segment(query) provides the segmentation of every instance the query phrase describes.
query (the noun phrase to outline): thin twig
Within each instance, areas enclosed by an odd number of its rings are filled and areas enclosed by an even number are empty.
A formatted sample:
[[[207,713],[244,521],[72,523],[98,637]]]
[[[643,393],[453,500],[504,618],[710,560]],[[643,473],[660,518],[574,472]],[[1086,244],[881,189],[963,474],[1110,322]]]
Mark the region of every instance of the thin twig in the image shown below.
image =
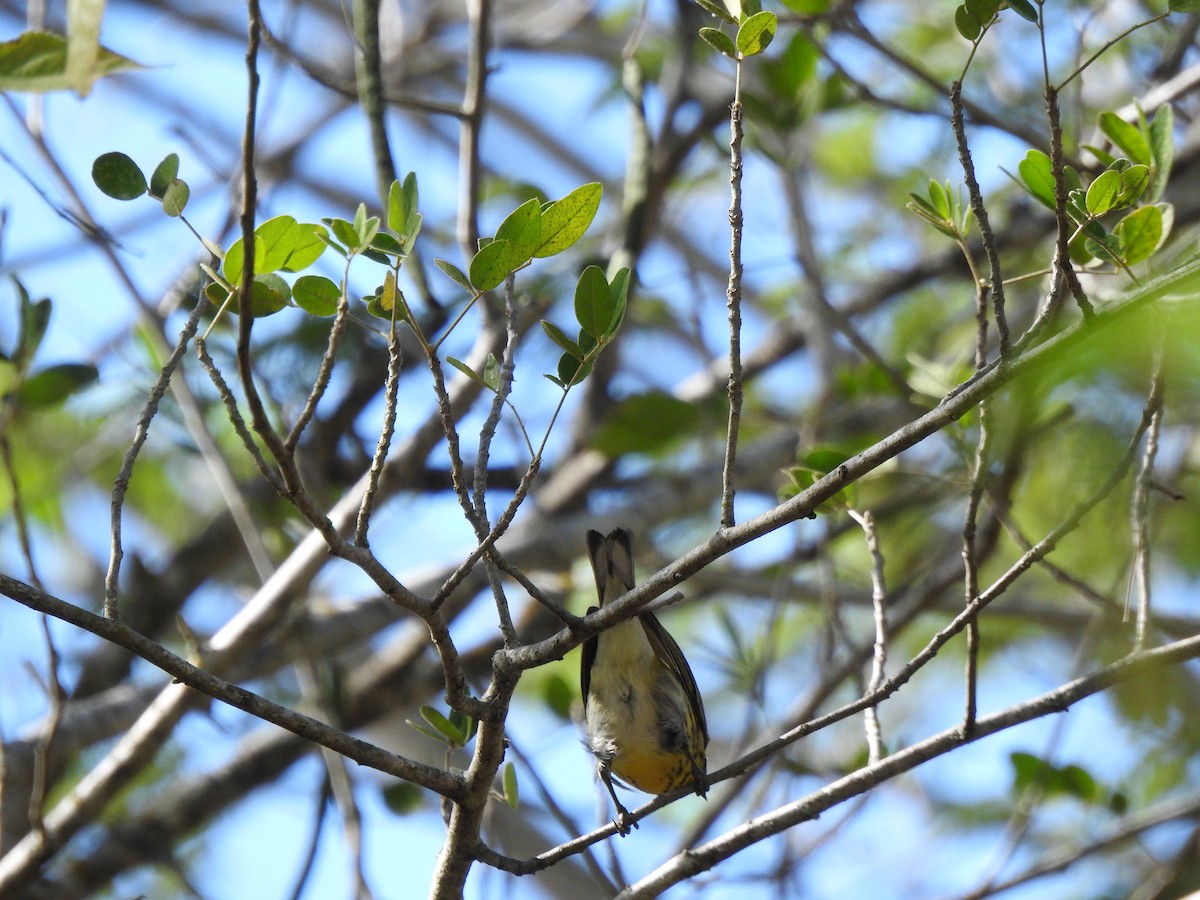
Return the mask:
[[[339,342],[349,314],[349,304],[347,294],[349,260],[343,273],[341,294],[335,315],[331,326],[326,348],[318,368],[318,372],[301,412],[284,442],[283,447],[288,454],[294,453],[305,430],[315,415],[317,406],[324,394],[331,378]]]
[[[1138,600],[1135,630],[1134,650],[1142,650],[1145,645],[1150,621],[1151,599],[1150,569],[1151,543],[1149,539],[1149,492],[1158,448],[1163,409],[1162,343],[1156,347],[1155,368],[1147,404],[1151,417],[1140,467],[1135,479],[1131,509],[1134,549],[1134,580]]]
[[[466,260],[472,258],[477,249],[478,231],[478,211],[481,180],[480,139],[487,101],[486,84],[488,73],[488,53],[490,45],[490,0],[467,0],[467,11],[470,34],[464,97],[461,109],[459,151],[460,198],[458,216],[458,242]]]
[[[974,164],[967,140],[963,115],[962,82],[955,79],[950,92],[952,129],[955,136],[972,212],[978,225],[985,255],[989,264],[989,280],[988,287],[992,300],[992,309],[997,329],[999,355],[1003,358],[1009,355],[1010,339],[1005,309],[1004,282],[995,237],[991,227],[989,217],[975,173]]]
[[[388,453],[394,433],[397,414],[397,401],[402,362],[401,348],[396,327],[396,308],[394,307],[388,342],[389,361],[385,386],[385,404],[382,427],[368,475],[367,487],[364,491],[356,524],[354,541],[360,548],[368,545],[368,527]]]
[[[332,790],[327,772],[325,773],[316,802],[315,815],[312,825],[310,838],[305,851],[300,871],[296,877],[296,882],[290,895],[290,900],[301,900],[308,882],[309,878],[314,870],[317,853],[320,846],[322,831],[328,805],[332,795]]]
[[[874,517],[870,510],[858,511],[851,509],[848,514],[862,527],[868,551],[871,557],[872,606],[875,631],[873,647],[871,676],[866,686],[866,693],[876,693],[884,682],[887,655],[888,627],[886,604],[887,596],[884,574],[884,560],[880,547]],[[864,717],[869,761],[872,765],[884,757],[884,749],[876,705],[864,709]]]
[[[726,294],[729,326],[729,354],[728,391],[729,405],[724,466],[722,479],[721,528],[729,528],[735,524],[734,501],[734,473],[743,397],[741,342],[742,256],[743,216],[741,191],[742,177],[742,116],[741,87],[743,63],[740,58],[736,64],[734,99],[730,106],[730,190],[731,200],[728,214],[730,229],[730,268]]]
[[[445,796],[457,796],[462,786],[461,776],[410,760],[358,739],[313,718],[285,707],[196,666],[123,624],[98,616],[6,575],[0,573],[0,593],[27,607],[60,619],[130,651],[173,677],[175,681],[273,724],[363,764],[419,784]]]
[[[477,539],[486,538],[488,518],[486,499],[490,448],[507,401],[513,381],[518,334],[514,304],[515,276],[510,272],[504,282],[505,335],[499,379],[488,414],[480,430],[473,477],[472,500],[476,516],[473,521]],[[509,606],[493,555],[490,549],[485,561],[486,574],[497,608],[498,624],[507,646],[515,646],[518,641]]]
[[[103,607],[104,615],[115,620],[119,616],[118,599],[118,579],[124,552],[122,538],[122,512],[136,460],[149,435],[149,428],[189,342],[196,333],[201,315],[207,304],[202,300],[197,302],[179,335],[174,348],[151,389],[135,427],[134,436],[114,482],[110,505],[110,560],[106,575]]]

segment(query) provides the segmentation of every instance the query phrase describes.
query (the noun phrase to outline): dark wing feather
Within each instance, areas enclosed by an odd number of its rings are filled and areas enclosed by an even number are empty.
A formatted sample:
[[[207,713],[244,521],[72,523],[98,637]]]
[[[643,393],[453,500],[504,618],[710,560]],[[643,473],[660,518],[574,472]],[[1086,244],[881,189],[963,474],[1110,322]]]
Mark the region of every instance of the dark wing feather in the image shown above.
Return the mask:
[[[708,741],[708,733],[706,717],[701,696],[691,668],[677,643],[652,613],[643,613],[639,617],[648,639],[658,658],[663,661],[679,680],[692,711],[703,732],[706,746]]]
[[[582,657],[581,662],[581,692],[584,708],[586,714],[590,684],[591,671],[594,663],[598,642],[596,636],[585,640],[581,646]],[[599,609],[595,606],[590,606],[587,611],[589,615]]]

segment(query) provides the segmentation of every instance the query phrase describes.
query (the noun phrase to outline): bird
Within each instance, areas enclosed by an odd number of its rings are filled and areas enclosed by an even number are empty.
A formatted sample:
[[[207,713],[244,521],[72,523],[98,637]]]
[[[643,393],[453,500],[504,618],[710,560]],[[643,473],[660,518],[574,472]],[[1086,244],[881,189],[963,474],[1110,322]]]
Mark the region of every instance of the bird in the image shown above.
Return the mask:
[[[709,739],[703,701],[691,669],[680,647],[652,613],[644,612],[585,641],[582,646],[581,685],[589,749],[596,759],[596,773],[607,789],[618,813],[615,823],[620,834],[630,833],[629,813],[617,797],[613,781],[650,794],[661,794],[689,785],[702,797],[707,793],[706,751]],[[587,532],[587,545],[601,608],[634,588],[633,537],[628,529],[616,528],[606,535],[592,529]],[[600,608],[592,605],[589,614]]]

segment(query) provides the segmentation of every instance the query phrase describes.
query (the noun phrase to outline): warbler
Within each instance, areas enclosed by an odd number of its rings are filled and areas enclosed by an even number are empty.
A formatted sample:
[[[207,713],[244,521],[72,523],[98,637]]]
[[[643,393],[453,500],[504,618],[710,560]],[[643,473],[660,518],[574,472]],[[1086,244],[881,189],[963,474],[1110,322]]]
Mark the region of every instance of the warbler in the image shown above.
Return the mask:
[[[706,750],[709,739],[703,702],[691,669],[681,649],[652,613],[646,612],[585,641],[582,648],[581,681],[589,748],[597,760],[596,772],[609,791],[617,811],[617,830],[628,834],[628,812],[616,796],[613,780],[651,794],[661,794],[690,784],[701,797],[707,792]],[[634,587],[632,533],[619,527],[605,536],[591,529],[587,535],[587,545],[601,606],[620,597]]]

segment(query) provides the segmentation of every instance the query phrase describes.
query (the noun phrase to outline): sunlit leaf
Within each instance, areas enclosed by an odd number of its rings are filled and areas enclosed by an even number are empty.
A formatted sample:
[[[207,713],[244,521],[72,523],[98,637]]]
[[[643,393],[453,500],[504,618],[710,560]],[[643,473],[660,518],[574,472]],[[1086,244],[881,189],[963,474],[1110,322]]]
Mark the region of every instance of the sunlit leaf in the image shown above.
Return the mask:
[[[478,292],[492,290],[504,281],[505,277],[518,265],[507,241],[495,240],[481,247],[472,260],[469,267],[470,282]]]
[[[508,242],[514,265],[519,265],[529,260],[541,242],[542,214],[540,203],[535,198],[527,201],[515,209],[500,225],[495,235],[497,241],[503,240]]]
[[[1126,264],[1131,266],[1150,257],[1161,243],[1163,236],[1162,210],[1155,206],[1147,206],[1138,209],[1121,219],[1113,229],[1113,235],[1119,242],[1119,251]]]
[[[699,31],[699,36],[711,47],[729,58],[736,58],[737,52],[733,39],[719,29],[711,27],[702,27]]]
[[[112,73],[141,67],[138,63],[95,43],[98,27],[93,36],[78,32],[71,38],[47,32],[27,32],[16,38],[0,43],[0,90],[18,92],[43,92],[71,89],[83,95],[87,93],[97,79]]]
[[[1135,163],[1148,165],[1152,162],[1149,147],[1146,138],[1137,127],[1125,121],[1112,112],[1104,112],[1099,117],[1098,122],[1101,130],[1111,142]]]
[[[1086,196],[1086,208],[1088,213],[1093,216],[1099,216],[1109,211],[1116,204],[1116,200],[1121,188],[1121,176],[1119,172],[1109,169],[1099,175],[1089,187]]]
[[[752,56],[762,53],[770,44],[775,36],[777,24],[777,18],[773,12],[763,11],[752,15],[743,22],[739,28],[735,42],[738,51],[744,56]]]
[[[1030,193],[1041,203],[1051,209],[1055,209],[1055,186],[1050,157],[1039,150],[1029,150],[1018,166],[1018,173]]]
[[[190,189],[187,183],[179,179],[174,179],[167,188],[162,198],[162,207],[166,215],[173,217],[181,216],[186,206],[190,197]]]
[[[579,187],[561,199],[548,205],[542,210],[541,223],[541,240],[532,257],[542,258],[554,255],[567,249],[578,241],[588,229],[598,210],[603,188],[597,181]]]

